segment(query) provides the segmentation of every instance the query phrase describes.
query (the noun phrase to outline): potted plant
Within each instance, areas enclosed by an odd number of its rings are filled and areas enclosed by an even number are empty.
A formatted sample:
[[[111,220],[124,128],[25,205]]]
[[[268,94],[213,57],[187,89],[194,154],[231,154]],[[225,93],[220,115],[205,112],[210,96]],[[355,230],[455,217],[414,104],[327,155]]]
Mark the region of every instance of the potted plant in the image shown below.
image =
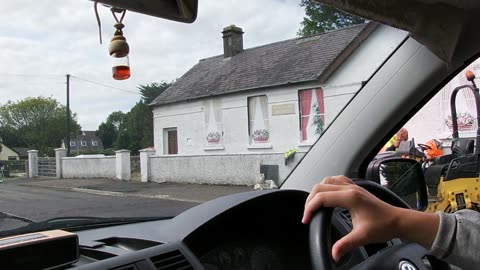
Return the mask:
[[[220,142],[221,138],[221,134],[217,131],[215,132],[209,132],[206,137],[208,143],[212,144],[216,144]]]
[[[257,129],[252,132],[252,137],[255,142],[259,143],[263,143],[267,142],[269,138],[269,134],[268,130],[264,129]]]

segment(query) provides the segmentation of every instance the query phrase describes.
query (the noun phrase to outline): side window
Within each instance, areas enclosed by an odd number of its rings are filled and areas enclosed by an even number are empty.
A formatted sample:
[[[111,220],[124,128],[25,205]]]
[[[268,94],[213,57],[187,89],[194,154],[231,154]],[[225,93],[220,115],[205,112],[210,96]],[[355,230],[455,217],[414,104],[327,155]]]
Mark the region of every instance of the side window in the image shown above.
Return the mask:
[[[98,146],[98,141],[94,140],[92,142],[92,146]]]
[[[206,132],[205,139],[206,145],[221,145],[223,142],[223,132],[222,111],[222,107],[221,100],[209,100],[205,101],[203,105],[205,118],[205,127]]]
[[[325,129],[325,119],[323,89],[315,89],[299,90],[300,120],[301,142],[315,142]]]
[[[469,137],[474,137],[476,134],[476,111],[475,98],[473,92],[466,89],[461,89],[458,93],[456,97],[457,117],[458,131],[462,134]],[[443,88],[440,93],[441,97],[441,105],[442,119],[445,124],[443,127],[442,131],[447,134],[452,134],[453,128],[452,114],[450,105],[452,93],[457,86],[472,84],[460,73],[460,75],[456,77]],[[480,73],[476,75],[480,75]]]
[[[75,147],[76,146],[76,142],[74,141],[70,141],[70,145],[71,147]]]
[[[80,144],[81,142],[81,146],[87,146],[87,142],[85,141],[81,141]]]
[[[419,111],[404,125],[408,129],[410,141],[413,137],[416,147],[419,144],[425,144],[433,139],[440,141],[442,150],[447,154],[450,153],[453,139],[453,124],[451,102],[452,94],[456,88],[463,88],[457,92],[455,99],[457,121],[459,138],[462,140],[475,140],[477,128],[478,128],[477,113],[473,91],[463,86],[473,85],[466,78],[465,74],[467,69],[474,70],[475,63],[480,66],[480,61],[478,60],[461,72],[448,83]],[[479,80],[475,80],[477,84]],[[480,77],[480,74],[476,77]]]
[[[391,140],[398,147],[393,150],[379,153],[369,166],[369,171],[373,172],[373,178],[381,173],[379,182],[410,203],[418,202],[418,196],[407,197],[416,189],[415,185],[406,180],[406,176],[415,171],[407,166],[407,171],[401,168],[409,164],[400,158],[407,158],[416,160],[415,164],[420,166],[419,172],[425,177],[426,190],[428,194],[428,205],[426,211],[431,212],[441,211],[446,212],[454,212],[461,209],[472,209],[478,211],[480,203],[480,185],[478,181],[478,167],[479,161],[476,154],[476,147],[478,124],[478,109],[475,100],[478,93],[475,85],[479,83],[470,72],[467,80],[467,70],[478,71],[476,67],[480,66],[480,59],[476,61],[458,74],[449,82],[418,111],[397,133]],[[399,158],[393,162],[388,161],[391,156]]]
[[[249,128],[250,144],[255,144],[268,143],[270,138],[269,126],[268,113],[268,100],[266,95],[261,95],[263,96],[248,97],[248,108]]]

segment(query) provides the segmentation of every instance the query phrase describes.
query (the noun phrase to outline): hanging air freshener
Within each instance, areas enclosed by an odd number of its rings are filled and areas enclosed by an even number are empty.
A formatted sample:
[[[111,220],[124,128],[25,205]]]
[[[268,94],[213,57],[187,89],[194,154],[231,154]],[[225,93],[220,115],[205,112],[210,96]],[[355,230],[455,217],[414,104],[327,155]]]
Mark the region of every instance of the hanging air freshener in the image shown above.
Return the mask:
[[[120,11],[112,8],[112,13],[117,22],[114,26],[116,29],[115,33],[111,40],[109,47],[109,52],[113,59],[113,63],[112,70],[113,78],[117,80],[124,80],[130,78],[131,72],[130,74],[129,57],[129,46],[126,39],[123,35],[123,31],[124,25],[122,21],[125,15],[125,10]],[[120,20],[117,19],[115,12],[123,12]]]

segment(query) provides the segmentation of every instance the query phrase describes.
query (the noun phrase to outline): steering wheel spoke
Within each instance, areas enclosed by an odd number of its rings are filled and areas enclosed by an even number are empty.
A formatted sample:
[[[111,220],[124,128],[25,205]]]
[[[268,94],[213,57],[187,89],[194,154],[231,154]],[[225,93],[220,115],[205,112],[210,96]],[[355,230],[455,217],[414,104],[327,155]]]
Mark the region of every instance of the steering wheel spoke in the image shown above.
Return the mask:
[[[360,264],[350,269],[360,270],[375,269],[389,269],[412,270],[426,270],[428,269],[425,264],[424,259],[427,254],[427,250],[421,246],[415,243],[407,243],[405,242],[400,244],[391,246],[384,249],[370,257]]]

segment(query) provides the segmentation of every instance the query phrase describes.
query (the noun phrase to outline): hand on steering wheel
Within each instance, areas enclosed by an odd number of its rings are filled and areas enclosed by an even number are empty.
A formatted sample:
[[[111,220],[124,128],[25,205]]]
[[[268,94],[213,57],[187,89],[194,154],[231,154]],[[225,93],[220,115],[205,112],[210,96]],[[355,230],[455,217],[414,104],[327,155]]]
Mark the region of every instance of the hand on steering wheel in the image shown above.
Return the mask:
[[[423,233],[421,229],[415,233],[415,227],[404,226],[401,219],[404,215],[409,215],[406,220],[416,219],[420,215],[419,222],[422,223],[425,216],[425,226],[429,226],[429,232],[438,225],[438,217],[434,214],[429,214],[401,208],[408,208],[407,204],[392,192],[371,181],[362,181],[354,183],[349,179],[343,176],[328,177],[320,184],[316,185],[307,199],[302,223],[310,223],[310,245],[314,269],[333,269],[333,263],[331,258],[338,262],[341,257],[355,248],[370,243],[384,243],[394,238],[402,238],[406,240],[413,240],[421,244],[411,243],[405,243],[388,247],[384,251],[365,260],[360,268],[367,269],[381,265],[381,269],[398,268],[403,259],[407,262],[415,264],[417,269],[426,269],[422,260],[427,250],[421,245],[430,247],[437,233],[429,234]],[[352,231],[332,245],[330,238],[330,225],[333,207],[345,208],[350,211],[353,227]],[[412,226],[419,226],[414,221]]]
[[[395,237],[392,230],[385,230],[385,228],[393,228],[395,220],[391,210],[392,206],[380,200],[366,190],[356,185],[349,179],[343,176],[333,176],[325,179],[322,183],[315,186],[307,199],[302,223],[308,224],[315,210],[321,207],[341,207],[349,210],[351,214],[353,226],[353,230],[348,234],[333,245],[332,250],[333,259],[337,261],[346,253],[356,247],[371,243],[385,242]]]

